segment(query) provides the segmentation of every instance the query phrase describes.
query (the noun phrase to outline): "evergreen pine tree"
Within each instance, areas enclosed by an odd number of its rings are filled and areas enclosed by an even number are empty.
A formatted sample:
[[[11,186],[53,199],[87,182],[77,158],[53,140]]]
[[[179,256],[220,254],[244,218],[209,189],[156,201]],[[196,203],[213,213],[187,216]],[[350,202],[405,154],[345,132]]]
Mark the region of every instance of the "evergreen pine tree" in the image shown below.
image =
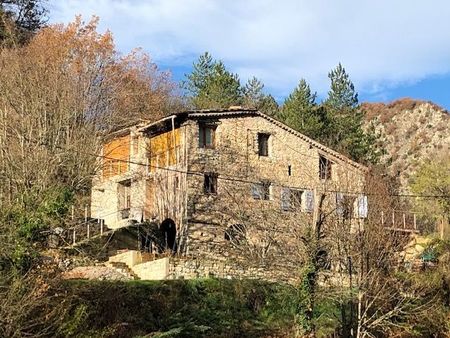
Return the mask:
[[[322,135],[322,131],[325,121],[322,112],[323,110],[318,108],[315,101],[317,95],[311,91],[310,87],[304,79],[301,79],[298,85],[285,101],[279,114],[279,119],[291,127],[308,136],[316,139],[320,139]]]
[[[213,108],[224,108],[234,105],[240,104],[242,100],[242,92],[238,75],[231,73],[226,69],[224,64],[220,61],[213,60],[210,54],[206,52],[199,57],[198,61],[194,63],[192,73],[186,75],[187,81],[184,82],[184,87],[188,92],[193,106],[198,109]]]
[[[328,96],[323,105],[326,112],[326,119],[328,122],[324,129],[325,136],[323,141],[329,146],[339,151],[346,153],[354,160],[368,163],[372,163],[376,162],[379,156],[379,152],[376,147],[376,141],[377,137],[373,131],[366,132],[363,128],[364,113],[361,109],[358,103],[358,95],[351,80],[346,72],[344,67],[339,63],[337,67],[331,71],[328,75],[331,82],[331,87]]]
[[[255,77],[252,78],[248,80],[242,91],[243,91],[243,104],[247,107],[251,108],[255,108],[264,113],[271,116],[275,116],[278,111],[278,105],[275,99],[270,95],[266,95],[263,90],[265,85],[259,80]]]
[[[184,86],[187,91],[193,96],[197,96],[202,89],[205,88],[207,79],[212,76],[214,67],[214,63],[211,55],[207,52],[206,52],[200,56],[197,62],[193,64],[193,71],[189,74],[186,75],[187,81],[184,82]]]
[[[276,117],[279,113],[279,106],[273,96],[269,94],[270,95],[265,95],[260,104],[258,108],[259,110],[267,115],[274,117]]]
[[[263,92],[264,84],[259,80],[255,76],[254,78],[249,79],[243,89],[243,104],[247,107],[259,108],[265,96]]]
[[[331,82],[331,88],[328,93],[328,97],[325,104],[340,113],[344,113],[351,112],[358,108],[358,95],[356,92],[353,84],[345,70],[345,69],[340,62],[335,69],[331,70],[328,76]]]

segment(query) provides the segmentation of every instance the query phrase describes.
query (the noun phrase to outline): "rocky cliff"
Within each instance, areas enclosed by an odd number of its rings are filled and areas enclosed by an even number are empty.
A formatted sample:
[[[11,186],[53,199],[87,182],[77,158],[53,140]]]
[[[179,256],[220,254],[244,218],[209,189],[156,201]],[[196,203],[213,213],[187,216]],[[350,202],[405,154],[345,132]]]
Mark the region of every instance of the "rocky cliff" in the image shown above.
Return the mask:
[[[381,135],[381,141],[385,150],[385,154],[382,158],[382,162],[387,164],[390,173],[399,177],[403,192],[407,192],[410,179],[420,165],[426,161],[431,161],[442,153],[448,153],[450,149],[450,115],[448,111],[430,102],[406,98],[387,103],[365,103],[361,105],[366,113],[366,124],[374,123],[376,129]]]

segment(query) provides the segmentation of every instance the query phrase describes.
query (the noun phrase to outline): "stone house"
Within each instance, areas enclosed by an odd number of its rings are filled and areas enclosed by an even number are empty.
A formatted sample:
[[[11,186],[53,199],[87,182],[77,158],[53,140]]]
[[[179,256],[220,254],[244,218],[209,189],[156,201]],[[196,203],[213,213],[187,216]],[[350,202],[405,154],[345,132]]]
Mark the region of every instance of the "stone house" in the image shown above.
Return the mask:
[[[320,198],[322,210],[331,210],[336,217],[352,219],[350,227],[360,224],[367,215],[367,197],[360,194],[364,187],[366,168],[342,155],[294,130],[273,118],[253,109],[231,107],[224,109],[188,111],[173,114],[152,123],[142,123],[113,133],[104,145],[101,156],[101,169],[93,181],[91,208],[92,217],[104,220],[107,227],[113,229],[126,226],[132,222],[153,221],[158,223],[165,238],[167,247],[183,255],[196,254],[215,256],[219,252],[227,257],[231,241],[240,242],[242,234],[249,231],[250,224],[259,224],[263,234],[270,227],[275,234],[272,239],[283,233],[289,237],[291,227],[295,227],[301,217],[306,220],[322,216],[314,214]],[[253,240],[266,249],[270,246],[265,238],[254,233]]]

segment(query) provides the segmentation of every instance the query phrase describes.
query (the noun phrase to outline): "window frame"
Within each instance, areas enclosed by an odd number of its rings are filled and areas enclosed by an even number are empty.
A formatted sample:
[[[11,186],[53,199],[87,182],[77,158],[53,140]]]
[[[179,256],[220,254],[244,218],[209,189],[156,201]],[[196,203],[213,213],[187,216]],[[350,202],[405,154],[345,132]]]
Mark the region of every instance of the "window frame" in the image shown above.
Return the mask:
[[[252,188],[252,196],[254,200],[272,200],[272,182],[266,180],[257,183],[253,183]],[[257,190],[257,195],[253,192]]]
[[[206,149],[214,149],[215,147],[215,143],[216,139],[215,135],[217,126],[215,125],[207,124],[203,123],[199,123],[199,129],[198,140],[199,148]],[[210,134],[211,141],[210,145],[206,143],[207,138],[206,137],[206,131],[210,129],[211,135]]]
[[[303,212],[304,197],[304,190],[296,189],[291,189],[290,194],[290,199],[291,209],[298,210],[301,212]]]
[[[323,155],[319,154],[319,178],[322,180],[331,180],[333,176],[332,174],[332,170],[333,162],[329,159]]]
[[[209,173],[204,173],[203,192],[208,195],[217,195],[218,187],[218,174],[213,172],[207,172]]]
[[[282,187],[281,194],[281,209],[284,211],[295,211],[304,212],[303,208],[304,198],[303,193],[304,195],[304,190],[286,187]]]
[[[270,157],[270,141],[271,135],[270,133],[262,132],[257,134],[258,140],[257,138],[258,146],[258,156],[261,157]],[[261,140],[264,140],[265,142],[265,146],[263,149]]]

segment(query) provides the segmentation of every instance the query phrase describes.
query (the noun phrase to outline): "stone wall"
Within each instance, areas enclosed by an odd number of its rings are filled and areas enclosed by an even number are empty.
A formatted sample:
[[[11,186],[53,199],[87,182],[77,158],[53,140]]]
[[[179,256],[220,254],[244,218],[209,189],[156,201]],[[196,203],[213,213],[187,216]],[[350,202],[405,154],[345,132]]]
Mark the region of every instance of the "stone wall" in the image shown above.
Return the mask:
[[[168,257],[159,259],[155,260],[146,262],[133,266],[132,270],[140,279],[145,280],[157,280],[174,279],[170,277],[170,262]]]
[[[296,271],[291,267],[281,266],[271,266],[271,267],[255,265],[251,266],[240,264],[233,260],[224,261],[199,258],[170,258],[168,275],[166,279],[186,279],[205,278],[212,277],[226,279],[258,279],[275,282],[296,283]]]
[[[110,262],[125,263],[128,267],[132,268],[134,266],[142,263],[143,261],[142,253],[140,251],[134,250],[127,250],[127,251],[120,253],[117,254],[109,257],[108,262]]]
[[[199,256],[195,257],[165,257],[156,259],[135,250],[129,250],[110,257],[106,265],[110,267],[115,265],[111,263],[124,263],[135,274],[142,280],[189,279],[213,277],[227,279],[261,279],[275,282],[286,282],[293,283],[296,279],[298,266],[290,266],[275,262],[269,266],[247,261],[240,261],[234,258],[225,260],[219,259],[211,259]]]

